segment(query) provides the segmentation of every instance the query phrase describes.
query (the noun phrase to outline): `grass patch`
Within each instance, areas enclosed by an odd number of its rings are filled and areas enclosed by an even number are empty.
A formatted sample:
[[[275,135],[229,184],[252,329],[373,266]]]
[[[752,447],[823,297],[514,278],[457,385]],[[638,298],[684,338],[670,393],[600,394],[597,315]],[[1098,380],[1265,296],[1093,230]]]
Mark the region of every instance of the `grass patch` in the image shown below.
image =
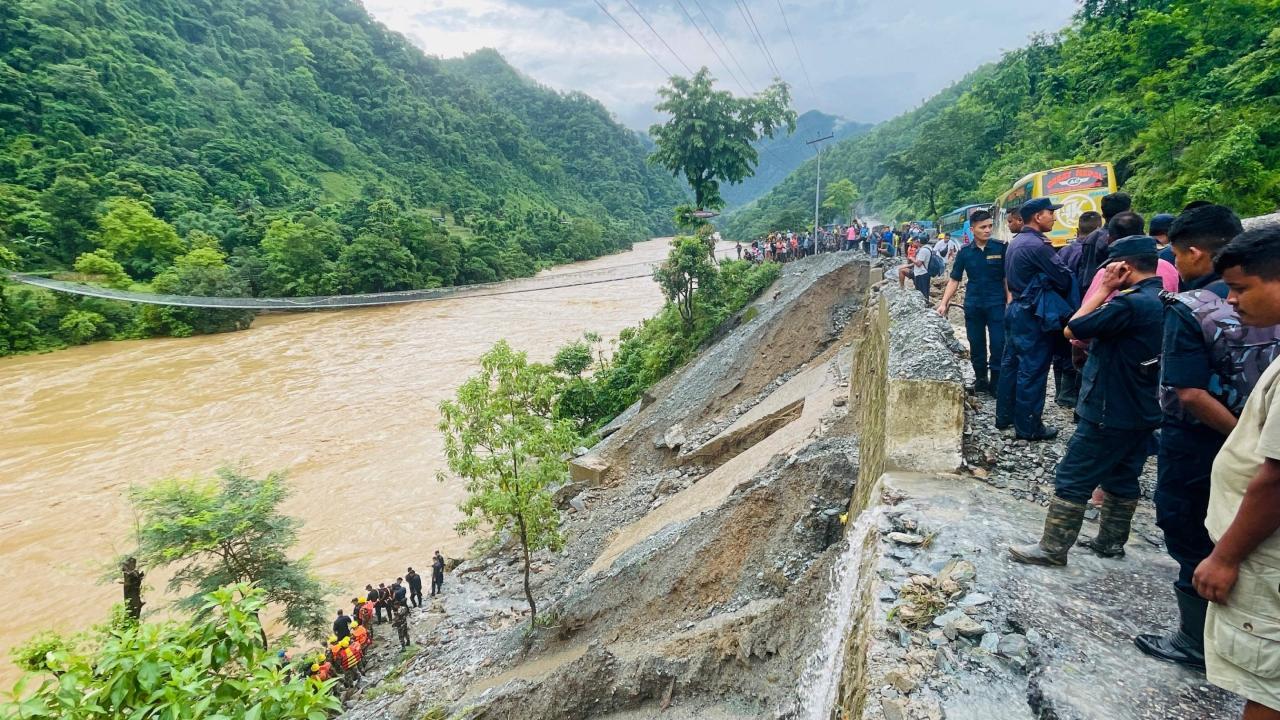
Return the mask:
[[[399,681],[388,681],[384,681],[364,693],[364,699],[370,701],[376,700],[390,695],[404,693],[405,687],[403,683]]]

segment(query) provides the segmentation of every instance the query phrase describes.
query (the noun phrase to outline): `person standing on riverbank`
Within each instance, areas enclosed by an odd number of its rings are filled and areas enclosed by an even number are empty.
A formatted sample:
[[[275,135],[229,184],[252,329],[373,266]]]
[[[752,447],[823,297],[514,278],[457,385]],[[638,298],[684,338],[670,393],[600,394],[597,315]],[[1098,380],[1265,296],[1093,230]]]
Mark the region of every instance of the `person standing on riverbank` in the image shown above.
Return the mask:
[[[974,242],[964,246],[956,253],[949,280],[936,311],[946,318],[952,299],[967,274],[963,307],[966,331],[970,346],[970,361],[975,373],[974,391],[980,393],[993,393],[999,382],[999,363],[1004,351],[1004,315],[1007,302],[1004,268],[1005,243],[993,240],[994,223],[990,211],[980,210],[973,213],[970,219]]]
[[[1213,462],[1206,528],[1215,545],[1210,555],[1197,566],[1192,580],[1196,591],[1210,603],[1206,615],[1204,638],[1206,671],[1209,682],[1245,698],[1243,720],[1280,720],[1280,632],[1280,482],[1280,363],[1273,362],[1259,379],[1236,425]],[[1246,231],[1227,244],[1215,259],[1215,267],[1229,288],[1228,303],[1236,310],[1241,323],[1254,328],[1280,324],[1280,227],[1274,225]]]
[[[423,594],[422,589],[422,580],[420,575],[416,573],[412,567],[408,567],[405,578],[409,589],[409,597],[410,601],[414,607],[421,607]]]
[[[432,564],[432,577],[431,590],[430,594],[434,596],[442,592],[444,579],[445,565],[445,561],[439,550],[436,550],[433,557]]]

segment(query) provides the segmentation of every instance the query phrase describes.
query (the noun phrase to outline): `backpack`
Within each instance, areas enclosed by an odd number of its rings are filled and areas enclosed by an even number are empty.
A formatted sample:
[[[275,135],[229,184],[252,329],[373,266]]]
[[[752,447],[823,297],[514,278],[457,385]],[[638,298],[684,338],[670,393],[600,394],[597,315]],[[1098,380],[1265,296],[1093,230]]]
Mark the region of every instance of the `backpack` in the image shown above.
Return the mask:
[[[1180,302],[1190,308],[1193,317],[1199,324],[1210,355],[1211,371],[1208,392],[1239,418],[1249,395],[1268,366],[1280,356],[1280,326],[1254,327],[1242,325],[1235,310],[1219,295],[1207,287],[1182,293],[1164,295],[1166,303]],[[1172,417],[1194,420],[1181,406],[1174,388],[1162,385],[1160,395],[1161,410]]]
[[[936,252],[930,249],[930,256],[927,265],[928,274],[932,277],[937,277],[942,275],[945,270],[945,260]]]

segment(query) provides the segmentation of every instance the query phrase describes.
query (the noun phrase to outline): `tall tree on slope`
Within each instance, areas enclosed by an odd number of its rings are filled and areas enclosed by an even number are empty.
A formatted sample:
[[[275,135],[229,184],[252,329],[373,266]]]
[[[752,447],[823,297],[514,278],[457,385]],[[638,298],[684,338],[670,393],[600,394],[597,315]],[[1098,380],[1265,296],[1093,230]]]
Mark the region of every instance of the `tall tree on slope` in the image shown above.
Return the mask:
[[[671,116],[666,123],[653,125],[649,132],[658,147],[649,160],[668,170],[675,176],[683,176],[694,191],[696,209],[719,209],[725,205],[719,191],[721,181],[735,184],[754,174],[759,155],[752,144],[762,137],[772,138],[783,126],[790,132],[795,130],[796,114],[790,107],[789,85],[779,80],[753,97],[739,98],[727,91],[716,90],[709,70],[704,66],[692,78],[672,77],[669,85],[658,90],[661,100],[654,108]]]

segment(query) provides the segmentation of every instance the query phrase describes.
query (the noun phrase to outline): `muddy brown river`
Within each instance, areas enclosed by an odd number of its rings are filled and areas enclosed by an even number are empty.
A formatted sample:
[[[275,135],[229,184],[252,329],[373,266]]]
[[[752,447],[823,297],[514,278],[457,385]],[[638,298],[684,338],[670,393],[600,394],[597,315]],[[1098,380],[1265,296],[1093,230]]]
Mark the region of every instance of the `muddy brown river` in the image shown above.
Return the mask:
[[[392,307],[259,317],[249,331],[202,337],[100,343],[47,354],[0,359],[0,579],[21,614],[0,625],[0,680],[6,688],[15,675],[7,650],[40,629],[76,630],[101,620],[120,595],[118,586],[97,583],[115,556],[128,550],[135,518],[125,497],[130,486],[163,478],[206,475],[223,463],[241,463],[257,474],[287,469],[294,493],[284,509],[304,521],[299,550],[312,554],[317,571],[345,592],[402,575],[407,565],[427,569],[432,550],[461,555],[471,543],[454,532],[462,486],[434,479],[444,466],[437,408],[474,369],[477,356],[502,337],[537,359],[548,359],[557,346],[592,330],[607,338],[657,311],[663,300],[649,277],[510,295],[433,301]],[[646,271],[633,264],[662,258],[667,242],[653,239],[626,253],[552,270],[550,274],[626,266],[628,275]],[[162,605],[161,588],[151,587],[148,609]]]

